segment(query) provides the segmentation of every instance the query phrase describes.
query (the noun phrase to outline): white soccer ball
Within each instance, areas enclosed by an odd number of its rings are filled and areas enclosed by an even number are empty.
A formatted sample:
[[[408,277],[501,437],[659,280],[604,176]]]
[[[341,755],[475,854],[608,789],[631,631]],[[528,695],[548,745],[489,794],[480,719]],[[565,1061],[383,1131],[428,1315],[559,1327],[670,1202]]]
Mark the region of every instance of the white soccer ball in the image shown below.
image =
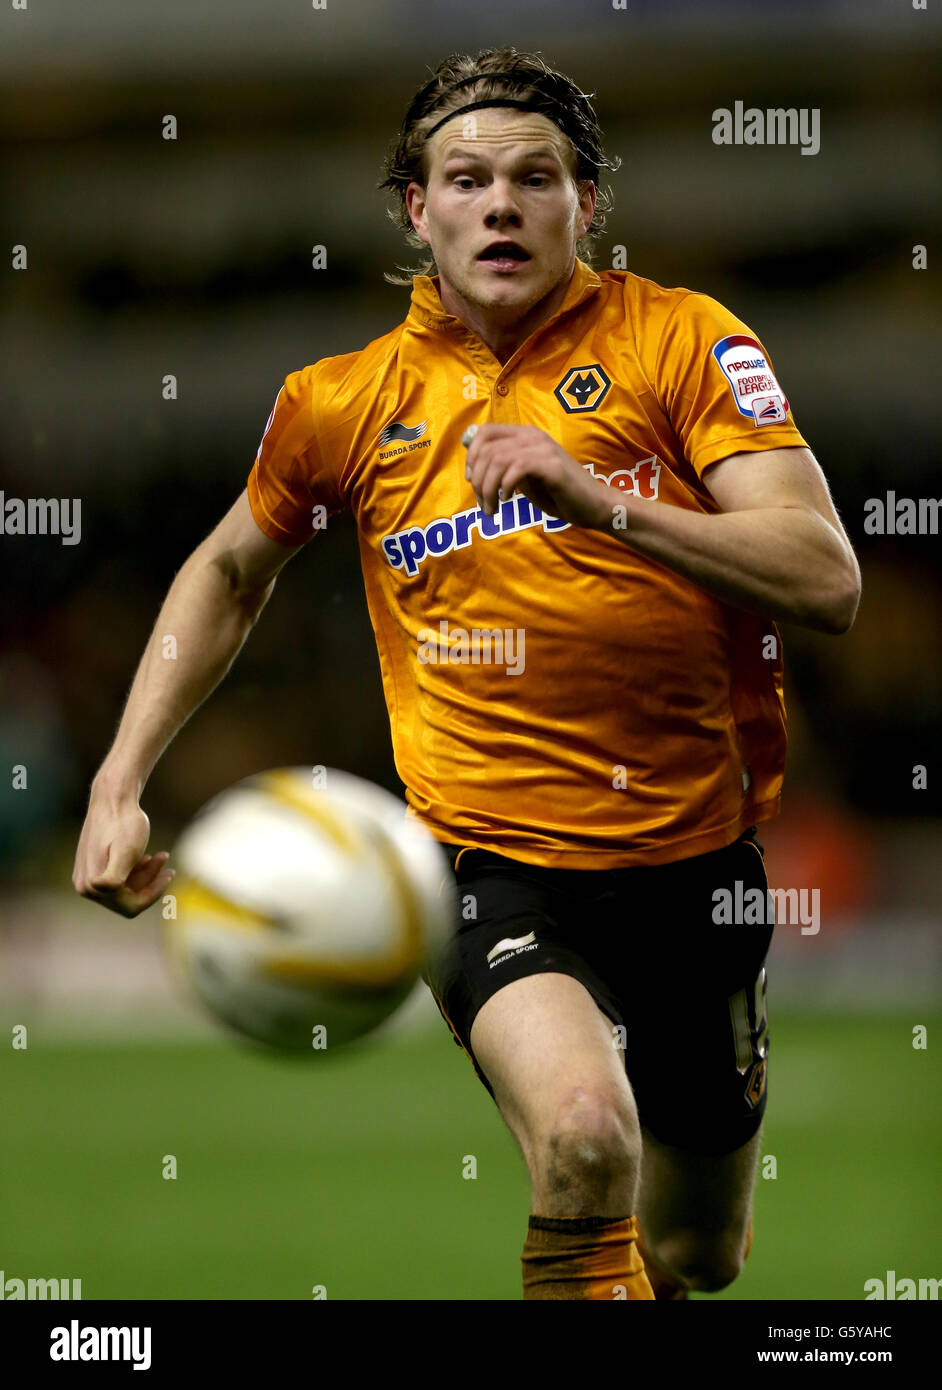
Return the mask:
[[[171,885],[177,916],[165,923],[165,941],[171,960],[212,1013],[238,1032],[275,1047],[324,1052],[360,1037],[384,1022],[410,993],[426,964],[442,950],[454,927],[454,880],[442,849],[392,794],[362,779],[334,769],[284,768],[255,775],[215,797],[186,827],[172,857],[178,875]]]

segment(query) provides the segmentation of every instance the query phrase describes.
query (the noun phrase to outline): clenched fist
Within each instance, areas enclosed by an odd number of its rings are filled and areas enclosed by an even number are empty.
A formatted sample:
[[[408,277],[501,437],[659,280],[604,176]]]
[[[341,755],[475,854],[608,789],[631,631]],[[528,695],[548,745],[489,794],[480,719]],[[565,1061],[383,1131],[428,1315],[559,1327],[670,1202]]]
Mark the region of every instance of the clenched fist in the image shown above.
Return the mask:
[[[589,529],[610,527],[612,510],[609,488],[598,480],[542,429],[530,426],[486,423],[476,429],[466,455],[466,476],[472,484],[479,505],[486,514],[495,514],[501,502],[510,498],[518,490],[534,505],[546,514]]]
[[[150,833],[149,819],[135,800],[117,797],[93,784],[88,810],[78,846],[73,874],[73,884],[78,893],[127,918],[135,917],[159,897],[172,879],[175,871],[166,867],[167,850],[153,855],[145,853]]]

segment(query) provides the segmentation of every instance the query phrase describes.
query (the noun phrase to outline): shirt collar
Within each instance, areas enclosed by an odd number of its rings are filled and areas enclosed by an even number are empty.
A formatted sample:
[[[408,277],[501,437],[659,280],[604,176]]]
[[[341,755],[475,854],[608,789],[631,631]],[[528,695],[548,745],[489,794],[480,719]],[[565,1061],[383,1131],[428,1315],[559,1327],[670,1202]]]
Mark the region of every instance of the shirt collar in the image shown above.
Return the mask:
[[[472,331],[455,315],[446,312],[443,308],[439,291],[439,276],[416,275],[413,279],[412,295],[408,318],[432,330],[445,331],[457,329],[467,333]],[[600,277],[588,264],[577,258],[571,278],[563,301],[548,323],[579,305],[598,291],[602,284]]]

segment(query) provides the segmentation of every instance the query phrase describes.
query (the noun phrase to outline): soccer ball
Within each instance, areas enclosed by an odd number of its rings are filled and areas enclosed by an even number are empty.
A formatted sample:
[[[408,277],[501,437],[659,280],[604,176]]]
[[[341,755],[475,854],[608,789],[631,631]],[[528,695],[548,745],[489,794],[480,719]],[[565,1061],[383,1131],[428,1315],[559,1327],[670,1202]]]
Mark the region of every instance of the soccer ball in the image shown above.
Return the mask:
[[[454,927],[454,881],[442,850],[393,795],[367,781],[334,769],[284,768],[255,775],[218,795],[191,820],[174,849],[177,874],[171,888],[177,914],[165,922],[164,940],[174,969],[182,973],[214,1015],[239,1033],[275,1047],[323,1052],[361,1037],[386,1020],[413,989],[425,966],[442,950]]]

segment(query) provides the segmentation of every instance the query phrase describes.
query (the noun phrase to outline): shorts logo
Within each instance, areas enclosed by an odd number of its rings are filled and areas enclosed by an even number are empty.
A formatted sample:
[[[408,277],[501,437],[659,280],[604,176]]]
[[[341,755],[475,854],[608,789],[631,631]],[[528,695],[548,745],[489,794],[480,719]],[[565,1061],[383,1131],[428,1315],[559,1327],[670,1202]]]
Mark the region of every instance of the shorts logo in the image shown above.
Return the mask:
[[[501,963],[512,955],[516,955],[523,951],[536,949],[535,932],[533,931],[519,938],[505,938],[498,942],[487,954],[486,958],[489,963],[489,969]]]
[[[597,362],[589,365],[571,368],[555,388],[554,394],[567,413],[579,413],[597,410],[610,389],[611,381],[607,374]]]
[[[787,416],[788,404],[761,346],[755,338],[740,334],[734,334],[719,340],[712,349],[713,356],[726,377],[739,412],[757,425],[784,422]],[[761,395],[763,402],[763,410],[769,406],[771,399],[780,402],[773,415],[760,419],[754,410],[754,402]]]
[[[767,1061],[763,1058],[753,1066],[745,1092],[745,1098],[752,1109],[759,1103],[765,1091]]]
[[[377,447],[381,448],[385,447],[394,441],[409,442],[415,441],[425,434],[428,426],[427,418],[414,427],[410,427],[399,421],[390,422],[378,435]]]

